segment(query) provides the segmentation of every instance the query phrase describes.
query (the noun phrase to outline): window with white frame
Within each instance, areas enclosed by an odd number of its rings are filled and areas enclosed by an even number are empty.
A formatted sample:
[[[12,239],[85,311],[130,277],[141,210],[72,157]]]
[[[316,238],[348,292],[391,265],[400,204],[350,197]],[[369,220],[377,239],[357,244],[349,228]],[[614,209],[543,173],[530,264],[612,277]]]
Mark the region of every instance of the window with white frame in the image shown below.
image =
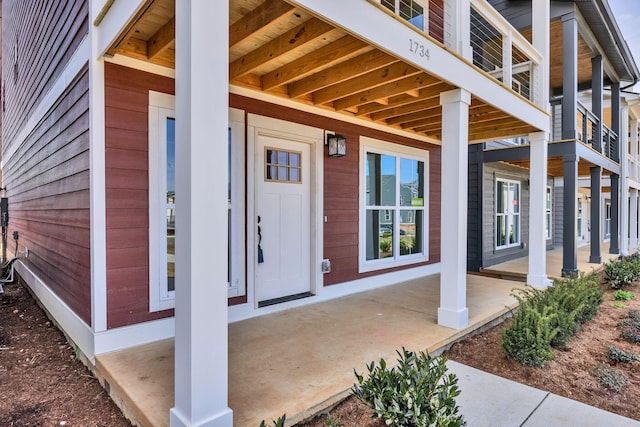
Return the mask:
[[[428,152],[413,148],[387,143],[369,138],[361,137],[361,184],[360,209],[361,213],[360,228],[360,271],[368,271],[426,261],[428,257]]]
[[[496,179],[496,186],[496,249],[502,249],[520,245],[520,182],[504,179]]]
[[[175,202],[176,198],[175,187],[175,122],[174,99],[173,95],[150,91],[149,96],[149,245],[150,311],[156,311],[174,307],[175,289]]]
[[[610,238],[611,234],[611,201],[610,199],[606,199],[604,209],[605,209],[604,220],[604,237],[605,239]]]
[[[545,235],[547,240],[551,240],[552,236],[552,190],[550,186],[547,186],[546,190],[545,211]]]
[[[380,0],[381,4],[392,12],[421,30],[427,31],[428,25],[427,17],[428,9],[426,6],[426,1],[410,0]]]
[[[174,95],[150,91],[149,96],[149,276],[150,280],[149,307],[150,311],[158,311],[175,307],[175,220],[176,216],[175,203],[176,198],[175,185],[175,159],[176,147]],[[244,242],[244,215],[233,215],[233,211],[244,212],[244,197],[242,193],[244,186],[243,160],[244,113],[232,110],[230,116],[227,145],[229,150],[228,199],[228,213],[229,223],[226,235],[228,247],[228,296],[240,296],[246,293],[244,282],[244,247],[234,242]]]

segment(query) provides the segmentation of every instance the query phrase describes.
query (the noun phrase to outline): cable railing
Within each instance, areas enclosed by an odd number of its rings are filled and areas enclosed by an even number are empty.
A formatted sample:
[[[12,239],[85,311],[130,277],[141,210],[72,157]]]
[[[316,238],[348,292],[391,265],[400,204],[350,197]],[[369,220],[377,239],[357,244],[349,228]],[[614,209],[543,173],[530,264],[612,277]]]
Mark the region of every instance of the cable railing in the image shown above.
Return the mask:
[[[526,98],[535,102],[533,87],[536,87],[535,82],[541,78],[536,71],[536,66],[540,64],[542,60],[541,55],[532,47],[534,46],[485,0],[471,0],[470,21],[470,40],[472,51],[472,58],[474,65],[491,75],[508,87]]]
[[[588,146],[610,159],[619,162],[619,139],[617,134],[602,122],[602,133],[598,139],[598,130],[600,121],[593,112],[588,109],[584,104],[578,102],[576,113],[576,127],[577,132],[576,139],[583,144]],[[557,141],[564,139],[562,136],[562,97],[558,97],[550,100],[551,108],[551,141]]]

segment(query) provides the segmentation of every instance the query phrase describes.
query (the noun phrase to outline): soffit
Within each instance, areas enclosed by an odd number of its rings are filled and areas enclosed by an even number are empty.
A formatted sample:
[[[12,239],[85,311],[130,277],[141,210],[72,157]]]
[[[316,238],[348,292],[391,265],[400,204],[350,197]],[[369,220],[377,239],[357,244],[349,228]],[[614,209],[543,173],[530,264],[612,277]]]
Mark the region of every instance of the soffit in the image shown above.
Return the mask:
[[[229,3],[229,66],[230,84],[262,92],[402,130],[437,141],[441,139],[442,119],[439,94],[455,88],[449,83],[413,66],[365,41],[353,34],[282,0],[234,0]],[[109,54],[117,53],[169,67],[175,68],[175,0],[149,0],[133,22],[109,50]],[[497,139],[526,134],[537,130],[473,96],[469,112],[469,140]]]

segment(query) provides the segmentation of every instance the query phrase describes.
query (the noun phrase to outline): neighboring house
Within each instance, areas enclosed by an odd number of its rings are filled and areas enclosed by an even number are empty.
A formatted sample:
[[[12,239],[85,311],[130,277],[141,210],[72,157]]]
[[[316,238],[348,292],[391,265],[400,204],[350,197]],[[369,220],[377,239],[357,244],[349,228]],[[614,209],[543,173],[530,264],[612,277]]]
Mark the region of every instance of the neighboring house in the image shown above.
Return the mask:
[[[205,420],[231,426],[232,412],[227,406],[228,322],[325,300],[438,272],[441,278],[438,324],[460,329],[467,324],[466,287],[468,144],[526,136],[530,142],[528,189],[505,180],[497,189],[509,206],[529,192],[528,205],[519,205],[521,217],[505,213],[501,243],[514,248],[528,235],[529,284],[547,286],[545,267],[547,217],[528,214],[546,211],[549,181],[547,172],[549,5],[538,1],[526,6],[534,18],[533,29],[523,36],[484,0],[329,1],[325,0],[183,0],[116,0],[24,2],[5,0],[3,4],[3,169],[11,215],[10,231],[20,231],[20,248],[28,251],[16,268],[52,316],[91,364],[99,354],[175,336],[175,406],[171,412],[172,425],[202,425]],[[336,134],[346,137],[346,156],[329,157],[325,142]],[[505,36],[500,43],[482,31],[489,28]]]
[[[626,161],[628,141],[626,128],[621,132],[620,120],[629,115],[621,110],[621,91],[640,80],[640,73],[606,0],[579,2],[551,1],[549,93],[551,97],[552,128],[548,153],[548,176],[545,191],[545,208],[539,212],[545,215],[545,238],[547,248],[563,247],[563,268],[556,274],[573,275],[577,273],[577,246],[590,243],[590,262],[601,263],[600,243],[608,240],[611,253],[620,253],[620,236],[627,236],[629,221],[620,219],[620,177],[625,175]],[[527,227],[530,145],[520,139],[470,145],[468,267],[472,271],[526,255],[529,250],[530,232]],[[501,0],[490,0],[491,4],[528,38],[531,25],[531,13],[527,2],[512,2]],[[610,107],[605,110],[605,93]],[[632,226],[637,230],[637,215]],[[518,82],[517,88],[527,87]]]

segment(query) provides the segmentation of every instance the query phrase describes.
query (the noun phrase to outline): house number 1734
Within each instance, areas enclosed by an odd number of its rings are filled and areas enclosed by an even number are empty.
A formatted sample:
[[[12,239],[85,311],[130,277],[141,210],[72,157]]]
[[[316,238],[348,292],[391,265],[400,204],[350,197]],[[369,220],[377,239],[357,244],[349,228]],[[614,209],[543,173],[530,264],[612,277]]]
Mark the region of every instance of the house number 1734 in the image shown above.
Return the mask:
[[[422,58],[427,58],[425,59],[429,60],[429,49],[427,48],[422,44],[418,42],[411,39],[410,40],[410,52]]]

